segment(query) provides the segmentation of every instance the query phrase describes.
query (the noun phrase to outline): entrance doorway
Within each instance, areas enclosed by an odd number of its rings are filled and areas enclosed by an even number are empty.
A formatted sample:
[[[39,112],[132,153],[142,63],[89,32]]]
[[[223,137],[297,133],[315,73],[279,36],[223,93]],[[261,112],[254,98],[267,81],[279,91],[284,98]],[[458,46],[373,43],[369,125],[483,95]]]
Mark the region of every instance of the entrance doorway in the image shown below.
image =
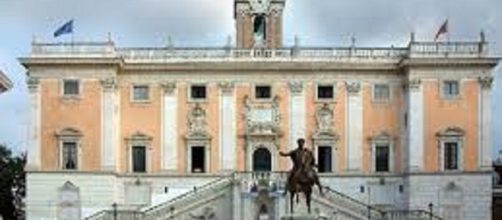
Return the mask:
[[[191,168],[191,172],[196,173],[202,173],[206,172],[205,165],[205,147],[203,146],[194,146],[190,149],[192,150],[191,155],[191,163],[192,167]]]
[[[272,163],[271,159],[271,154],[269,150],[265,148],[260,148],[256,150],[255,150],[253,154],[253,171],[261,171],[263,172],[272,170],[271,163]]]

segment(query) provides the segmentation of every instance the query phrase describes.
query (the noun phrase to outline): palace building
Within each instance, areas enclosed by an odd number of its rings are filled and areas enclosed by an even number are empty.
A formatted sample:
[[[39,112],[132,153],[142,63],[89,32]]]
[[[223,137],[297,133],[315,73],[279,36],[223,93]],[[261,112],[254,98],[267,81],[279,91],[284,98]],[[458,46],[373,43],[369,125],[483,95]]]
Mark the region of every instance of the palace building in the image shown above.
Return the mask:
[[[152,48],[117,47],[112,39],[96,42],[50,43],[33,40],[31,53],[19,59],[27,70],[30,105],[30,121],[26,208],[28,219],[216,219],[230,220],[279,219],[289,211],[289,196],[282,197],[287,170],[292,166],[289,159],[278,154],[294,149],[298,138],[305,138],[307,147],[315,153],[322,185],[329,187],[324,198],[314,192],[313,211],[321,219],[491,219],[492,174],[491,161],[491,94],[493,69],[500,59],[491,55],[484,34],[474,41],[448,42],[422,42],[411,35],[409,44],[398,47],[310,47],[299,45],[283,46],[283,11],[287,9],[285,0],[235,0],[236,44],[229,42],[224,47],[178,48],[174,44]]]

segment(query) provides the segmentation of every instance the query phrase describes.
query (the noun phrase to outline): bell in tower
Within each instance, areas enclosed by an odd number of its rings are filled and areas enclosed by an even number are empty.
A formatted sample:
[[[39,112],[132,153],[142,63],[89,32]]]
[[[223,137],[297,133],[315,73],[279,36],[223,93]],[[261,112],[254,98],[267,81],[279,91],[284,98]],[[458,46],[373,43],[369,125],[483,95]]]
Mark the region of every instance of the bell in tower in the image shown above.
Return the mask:
[[[282,15],[286,0],[235,0],[235,13],[236,29],[237,47],[242,48],[278,48],[282,46]]]

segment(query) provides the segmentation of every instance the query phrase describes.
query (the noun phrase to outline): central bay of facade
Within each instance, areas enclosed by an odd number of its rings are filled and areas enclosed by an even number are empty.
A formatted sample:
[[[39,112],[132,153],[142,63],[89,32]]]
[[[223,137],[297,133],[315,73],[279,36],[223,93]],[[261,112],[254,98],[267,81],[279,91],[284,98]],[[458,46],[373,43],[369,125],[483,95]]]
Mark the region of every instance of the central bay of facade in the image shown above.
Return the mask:
[[[306,144],[314,153],[323,185],[330,187],[323,198],[314,192],[313,215],[328,219],[406,219],[412,215],[420,219],[490,219],[491,167],[491,72],[499,60],[489,56],[484,35],[476,42],[419,42],[412,36],[407,47],[363,48],[354,45],[336,48],[314,48],[301,46],[297,40],[291,48],[282,46],[282,16],[286,0],[235,0],[236,46],[230,42],[222,48],[178,48],[170,41],[167,47],[149,48],[117,48],[111,39],[101,42],[56,43],[32,42],[32,53],[19,60],[28,70],[31,107],[27,194],[27,219],[111,219],[118,214],[118,219],[280,219],[288,214],[288,197],[282,197],[287,170],[292,166],[287,158],[279,158],[279,152],[294,150],[298,138],[306,138]]]

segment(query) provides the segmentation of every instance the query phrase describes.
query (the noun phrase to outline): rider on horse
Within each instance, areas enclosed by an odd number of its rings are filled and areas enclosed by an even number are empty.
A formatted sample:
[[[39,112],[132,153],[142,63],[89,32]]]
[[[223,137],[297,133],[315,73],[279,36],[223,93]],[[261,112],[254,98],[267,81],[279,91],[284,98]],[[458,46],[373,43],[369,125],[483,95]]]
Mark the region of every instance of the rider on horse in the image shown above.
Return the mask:
[[[306,175],[307,179],[312,180],[315,184],[319,186],[319,189],[322,195],[322,190],[320,184],[319,178],[317,174],[313,168],[316,166],[315,162],[315,158],[311,150],[307,148],[304,148],[305,140],[301,138],[297,140],[298,148],[287,153],[279,152],[280,156],[286,157],[290,157],[293,163],[293,167],[288,174],[286,185],[286,190],[292,182],[294,175],[302,175],[302,174]]]

